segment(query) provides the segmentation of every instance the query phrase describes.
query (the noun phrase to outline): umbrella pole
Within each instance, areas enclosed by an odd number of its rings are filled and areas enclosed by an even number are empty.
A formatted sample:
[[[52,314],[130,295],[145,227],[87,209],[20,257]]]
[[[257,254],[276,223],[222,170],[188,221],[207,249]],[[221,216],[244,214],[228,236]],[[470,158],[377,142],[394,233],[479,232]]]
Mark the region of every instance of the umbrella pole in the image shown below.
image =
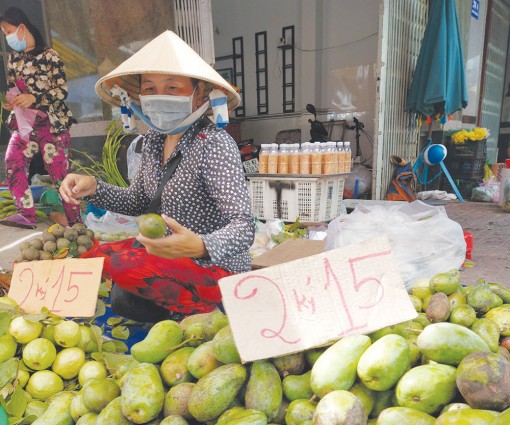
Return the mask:
[[[430,122],[429,125],[427,136],[427,142],[431,141],[432,129],[432,122]]]

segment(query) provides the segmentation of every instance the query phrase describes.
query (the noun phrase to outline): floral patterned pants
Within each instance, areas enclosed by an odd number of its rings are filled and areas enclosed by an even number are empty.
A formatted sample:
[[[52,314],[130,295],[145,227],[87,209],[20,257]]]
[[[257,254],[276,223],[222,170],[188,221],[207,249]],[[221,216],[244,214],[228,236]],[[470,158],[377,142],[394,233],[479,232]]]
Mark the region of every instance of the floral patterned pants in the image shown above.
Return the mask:
[[[32,221],[36,220],[33,196],[29,186],[28,178],[29,166],[34,155],[40,150],[42,155],[46,170],[54,183],[58,186],[67,174],[68,170],[68,159],[70,144],[70,135],[69,131],[54,135],[50,131],[51,124],[47,117],[37,117],[28,142],[22,139],[18,131],[13,130],[7,149],[5,159],[7,180],[8,186],[20,214]],[[79,206],[63,202],[63,207],[68,221],[70,225],[81,221],[81,215]]]

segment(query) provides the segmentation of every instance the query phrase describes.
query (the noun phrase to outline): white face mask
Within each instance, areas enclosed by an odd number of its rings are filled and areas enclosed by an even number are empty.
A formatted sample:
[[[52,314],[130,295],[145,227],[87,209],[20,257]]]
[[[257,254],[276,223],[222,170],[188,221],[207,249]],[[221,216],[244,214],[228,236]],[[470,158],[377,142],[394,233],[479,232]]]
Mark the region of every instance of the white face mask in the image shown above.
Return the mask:
[[[189,96],[159,95],[139,95],[142,112],[146,115],[154,126],[161,130],[168,131],[173,129],[187,117],[192,113],[194,92]]]

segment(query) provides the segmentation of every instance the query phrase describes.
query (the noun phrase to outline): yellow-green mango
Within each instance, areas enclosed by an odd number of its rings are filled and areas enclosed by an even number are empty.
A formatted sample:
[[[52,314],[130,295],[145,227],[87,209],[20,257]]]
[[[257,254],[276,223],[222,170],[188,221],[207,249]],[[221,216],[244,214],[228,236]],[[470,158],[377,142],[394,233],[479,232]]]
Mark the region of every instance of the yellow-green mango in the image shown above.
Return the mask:
[[[271,363],[267,361],[256,361],[251,365],[249,378],[247,384],[245,395],[245,407],[249,409],[254,409],[263,412],[269,421],[273,420],[276,416],[279,410],[282,400],[283,395],[282,384],[279,374],[275,366]]]
[[[418,297],[414,295],[409,295],[409,298],[414,307],[416,311],[417,312],[421,312],[423,307],[423,301]]]
[[[497,295],[502,299],[503,303],[508,304],[510,303],[510,290],[502,285],[501,285],[497,283],[488,283],[489,286],[493,293]]]
[[[440,415],[447,412],[447,411],[464,409],[465,408],[472,408],[466,403],[459,402],[455,402],[446,405],[440,410],[439,415]]]
[[[317,406],[317,402],[312,400],[304,399],[299,399],[291,402],[288,407],[285,417],[285,425],[311,425],[315,411]]]
[[[397,406],[384,409],[377,418],[377,425],[433,425],[436,419],[436,418],[426,413],[416,409],[404,407]]]
[[[212,340],[218,331],[229,324],[228,317],[220,311],[218,310],[213,312],[212,312],[207,316],[204,319],[202,323],[202,329],[206,340]]]
[[[289,375],[297,375],[302,374],[306,365],[305,352],[298,352],[274,358],[271,361],[278,371],[281,377],[283,378]]]
[[[124,416],[122,411],[121,402],[121,397],[117,397],[108,404],[98,415],[96,419],[95,425],[113,425],[111,424],[120,425],[129,425],[134,424]]]
[[[467,303],[473,307],[477,312],[477,314],[482,315],[488,312],[492,308],[495,301],[494,294],[487,283],[483,281],[479,281],[472,286],[471,289],[467,295]]]
[[[490,425],[506,425],[510,424],[510,408],[508,408],[497,415],[490,423]]]
[[[92,378],[85,383],[82,390],[83,394],[83,401],[88,410],[98,413],[111,401],[120,395],[120,388],[117,382],[111,378]]]
[[[263,412],[253,409],[248,409],[241,407],[234,407],[225,411],[218,419],[216,425],[267,425],[268,423],[267,418]]]
[[[196,349],[193,347],[183,347],[171,353],[165,358],[160,367],[160,374],[164,383],[171,387],[178,384],[186,382],[190,382],[194,380],[193,376],[189,371],[187,365],[188,360],[191,354]]]
[[[192,390],[195,385],[195,383],[188,382],[186,383],[179,384],[169,389],[165,396],[164,404],[163,409],[164,416],[177,415],[182,417],[186,419],[192,419],[191,415],[188,408],[188,403]]]
[[[189,424],[187,420],[180,416],[176,415],[166,416],[160,423],[159,421],[159,425],[187,425]]]
[[[471,306],[467,304],[462,304],[452,309],[448,320],[452,323],[467,327],[469,327],[476,321],[477,315],[475,309]]]
[[[290,402],[285,398],[283,398],[282,401],[279,411],[277,415],[272,421],[271,423],[274,425],[275,424],[285,424],[285,418]]]
[[[407,339],[410,351],[410,365],[413,366],[419,363],[421,359],[421,351],[419,347],[418,348],[417,340],[418,336],[417,335],[415,336],[409,336]]]
[[[132,356],[140,363],[159,363],[168,356],[168,355],[176,346],[182,342],[183,336],[183,331],[177,322],[170,320],[165,320],[159,322],[152,326],[147,335],[143,340],[133,345],[131,349]]]
[[[436,293],[441,292],[449,295],[457,291],[460,286],[459,277],[457,274],[443,273],[438,273],[431,278],[429,284],[432,293]]]
[[[452,366],[444,364],[429,364],[415,367],[406,372],[398,382],[395,390],[396,398],[399,406],[413,408],[424,412],[428,414],[432,414],[441,407],[451,402],[457,393],[456,384],[456,368]]]
[[[318,358],[326,351],[327,347],[324,347],[320,348],[315,348],[305,351],[305,358],[306,362],[309,367],[312,367]]]
[[[119,363],[114,373],[115,378],[119,380],[120,379],[124,377],[128,371],[132,369],[140,363],[131,356],[126,356],[126,358],[119,362]]]
[[[417,342],[423,356],[429,359],[439,363],[451,365],[458,365],[462,359],[473,352],[482,351],[491,351],[486,342],[478,335],[466,327],[447,322],[441,323],[434,323],[426,327],[418,337]]]
[[[451,308],[451,310],[458,307],[458,306],[467,304],[467,302],[466,295],[460,292],[455,292],[447,296],[450,302]]]
[[[415,322],[417,322],[421,324],[422,325],[422,329],[431,324],[431,322],[427,319],[426,314],[425,312],[420,312],[417,317],[412,320]]]
[[[410,368],[410,350],[409,345],[405,338],[399,335],[393,334],[389,334],[379,339],[366,349],[360,358],[357,367],[357,373],[363,383],[367,388],[378,391],[384,391],[393,387],[401,376]]]
[[[80,417],[76,423],[76,425],[96,425],[96,419],[97,421],[98,414],[94,412],[90,412]]]
[[[369,416],[372,418],[377,418],[382,411],[390,407],[393,407],[395,403],[393,399],[394,397],[394,389],[380,392],[374,392],[374,405],[371,412]]]
[[[492,352],[497,353],[499,350],[499,346],[500,334],[498,326],[491,320],[487,318],[479,318],[474,321],[470,328],[474,332],[480,336],[488,345]]]
[[[0,363],[2,363],[9,359],[13,358],[17,350],[17,343],[15,339],[9,334],[5,334],[0,337]]]
[[[49,405],[44,402],[39,400],[31,399],[33,400],[28,401],[25,411],[24,416],[26,417],[30,416],[34,416],[38,417],[42,415]]]
[[[311,370],[301,375],[289,375],[284,378],[282,382],[283,389],[283,393],[288,401],[293,401],[299,399],[304,399],[309,398],[313,396],[313,392],[310,385]]]
[[[188,408],[191,415],[197,420],[201,422],[211,421],[219,416],[227,409],[238,393],[246,379],[247,373],[245,367],[239,364],[234,363],[221,366],[217,368],[198,380],[191,392],[188,402]]]
[[[71,392],[66,391],[60,393],[50,401],[48,407],[31,425],[72,425],[74,422],[70,413],[70,405],[75,395]]]
[[[500,332],[501,336],[510,336],[510,304],[505,304],[494,308],[487,312],[484,317],[485,317],[493,321],[497,325]]]
[[[363,406],[359,399],[353,394],[344,390],[336,390],[326,394],[318,403],[313,418],[313,425],[366,425],[368,419]]]
[[[378,392],[368,388],[360,382],[355,382],[355,384],[348,390],[353,394],[359,399],[363,406],[366,414],[368,416],[370,415],[373,409],[375,404],[375,400]]]
[[[70,412],[72,419],[76,422],[79,418],[87,413],[91,412],[90,411],[85,405],[83,401],[83,392],[80,392],[72,399],[70,407]]]
[[[240,363],[241,361],[239,353],[235,344],[234,338],[232,332],[231,327],[228,325],[222,328],[217,332],[212,341],[213,345],[213,352],[217,360],[225,364],[234,363]]]
[[[434,423],[434,425],[492,425],[494,419],[499,413],[486,410],[474,409],[461,409],[459,410],[449,411],[439,416]]]
[[[162,410],[165,396],[165,392],[159,372],[155,365],[148,363],[142,363],[128,372],[126,380],[122,388],[121,399],[122,412],[126,418],[138,424],[147,422],[156,418]]]
[[[356,370],[359,359],[365,350],[371,345],[371,341],[369,337],[365,335],[354,335],[345,337],[338,341],[327,349],[317,360],[312,367],[311,382],[311,387],[314,393],[321,398],[331,391],[338,390],[348,390],[354,383],[357,375]]]
[[[223,364],[214,356],[214,350],[212,341],[207,341],[196,348],[189,356],[187,362],[187,367],[190,373],[197,379],[199,379],[204,376],[211,371],[215,369]]]
[[[184,333],[184,340],[187,341],[186,345],[190,347],[197,347],[201,344],[205,342],[205,336],[203,331],[203,327],[202,323],[198,322],[199,323],[194,323],[187,327]]]

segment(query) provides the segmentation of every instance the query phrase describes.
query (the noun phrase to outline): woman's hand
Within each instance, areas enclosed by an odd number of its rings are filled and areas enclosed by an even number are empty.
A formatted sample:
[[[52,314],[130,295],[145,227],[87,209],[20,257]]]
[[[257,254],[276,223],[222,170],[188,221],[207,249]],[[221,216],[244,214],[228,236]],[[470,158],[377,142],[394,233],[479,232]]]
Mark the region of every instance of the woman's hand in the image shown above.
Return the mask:
[[[4,110],[9,111],[9,112],[13,110],[13,106],[9,103],[2,103],[2,105],[1,105]]]
[[[20,94],[13,99],[12,104],[14,106],[20,107],[21,109],[25,109],[29,108],[35,103],[36,99],[34,95],[30,94]]]
[[[59,193],[63,200],[70,203],[78,205],[80,203],[78,199],[85,196],[93,195],[97,189],[97,181],[95,177],[84,175],[71,173],[65,177],[59,189]]]
[[[162,216],[167,225],[172,231],[171,235],[161,238],[151,239],[139,234],[136,239],[146,247],[147,253],[169,259],[187,257],[196,258],[200,258],[204,257],[208,254],[203,241],[198,235],[181,225],[175,220],[164,215]]]

